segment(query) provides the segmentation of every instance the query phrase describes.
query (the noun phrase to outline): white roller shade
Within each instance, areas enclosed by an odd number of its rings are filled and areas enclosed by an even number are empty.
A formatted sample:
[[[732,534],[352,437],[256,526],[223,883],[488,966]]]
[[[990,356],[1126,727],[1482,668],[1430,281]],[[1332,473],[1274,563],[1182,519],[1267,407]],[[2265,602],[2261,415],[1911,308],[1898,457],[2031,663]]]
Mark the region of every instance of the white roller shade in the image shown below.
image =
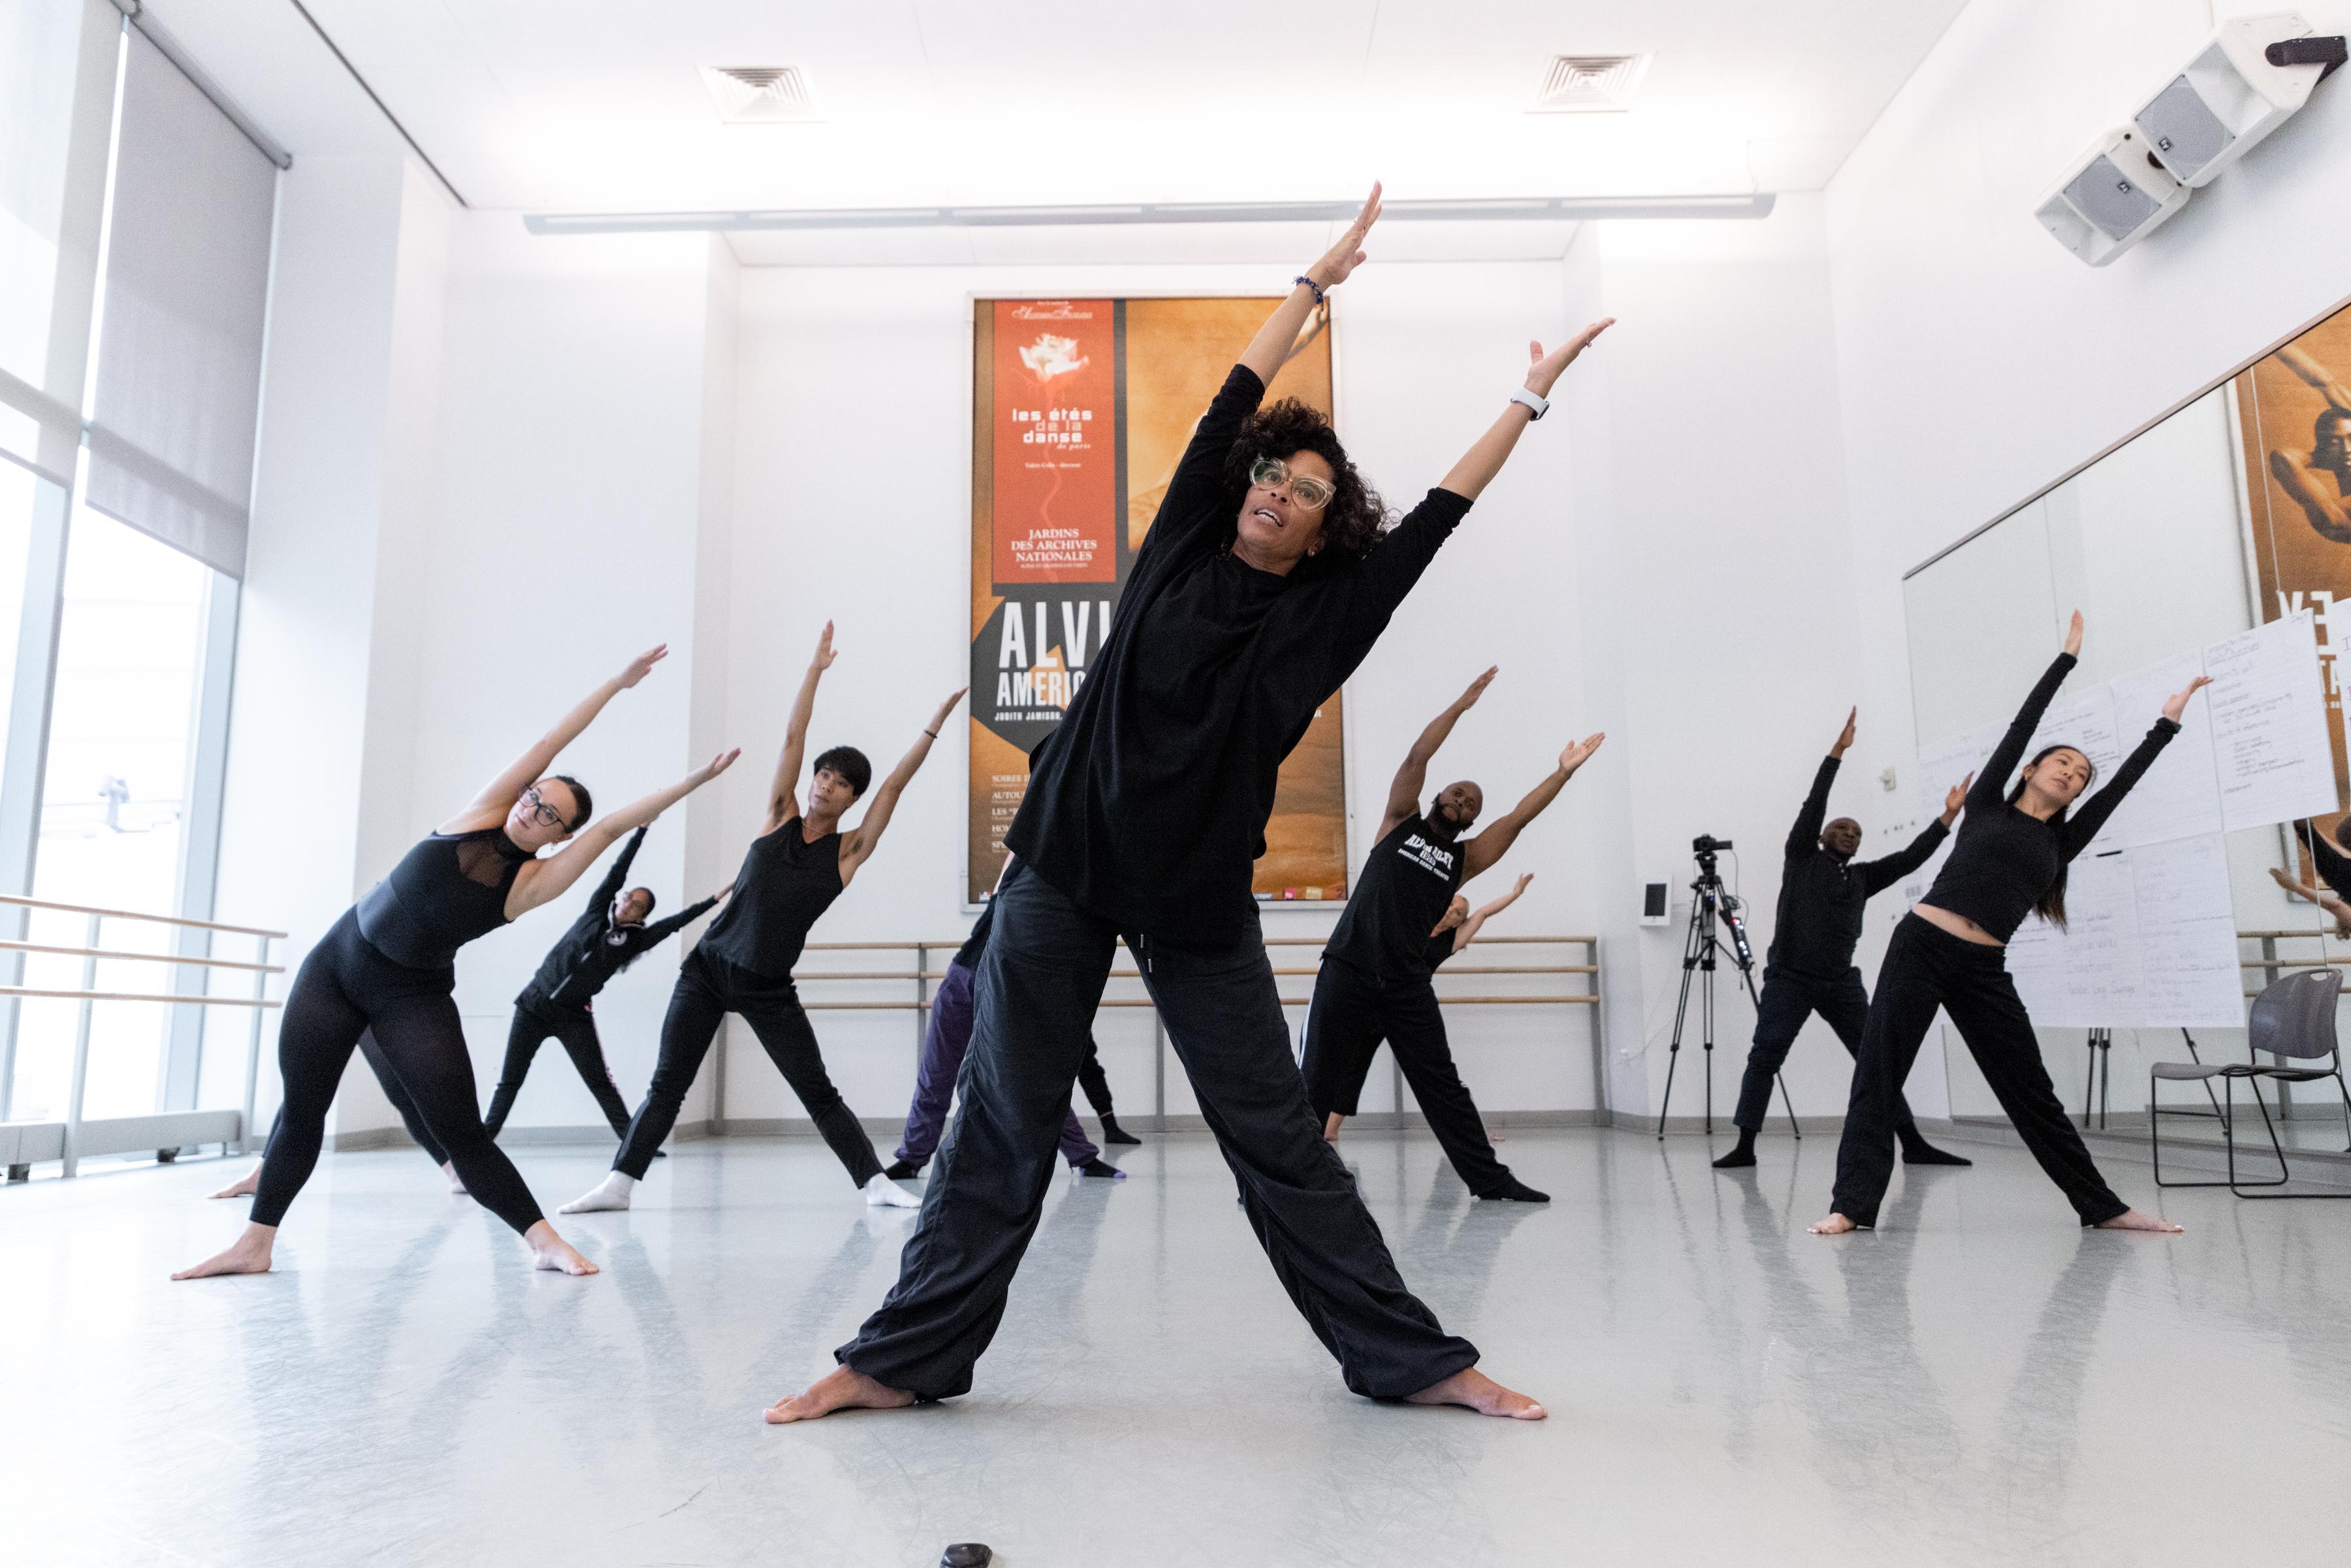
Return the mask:
[[[255,445],[277,171],[234,124],[141,34],[128,34],[96,393],[89,432],[88,504],[231,575],[242,574]]]
[[[78,444],[102,216],[120,18],[107,0],[0,0],[0,455],[69,487]]]

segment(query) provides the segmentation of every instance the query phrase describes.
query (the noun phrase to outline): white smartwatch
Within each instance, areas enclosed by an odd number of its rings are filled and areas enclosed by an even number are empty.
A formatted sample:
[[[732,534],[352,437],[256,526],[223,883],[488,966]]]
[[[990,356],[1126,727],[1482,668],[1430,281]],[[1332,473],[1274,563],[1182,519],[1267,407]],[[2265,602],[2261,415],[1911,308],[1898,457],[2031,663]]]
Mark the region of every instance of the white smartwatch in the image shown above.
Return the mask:
[[[1531,410],[1531,422],[1541,420],[1548,410],[1549,404],[1547,400],[1521,386],[1510,392],[1509,401],[1524,405]]]

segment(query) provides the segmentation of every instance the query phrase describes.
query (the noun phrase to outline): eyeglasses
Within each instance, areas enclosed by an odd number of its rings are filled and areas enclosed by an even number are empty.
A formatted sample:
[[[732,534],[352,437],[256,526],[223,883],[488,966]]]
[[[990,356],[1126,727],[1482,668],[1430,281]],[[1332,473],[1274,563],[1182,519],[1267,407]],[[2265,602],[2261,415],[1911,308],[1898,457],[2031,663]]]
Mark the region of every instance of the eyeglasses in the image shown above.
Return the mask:
[[[1297,504],[1308,510],[1321,510],[1334,497],[1335,486],[1308,475],[1294,474],[1285,461],[1261,455],[1253,462],[1249,474],[1251,484],[1269,487],[1287,484],[1290,495]]]
[[[568,826],[560,814],[545,801],[538,786],[534,784],[524,791],[521,800],[530,807],[533,820],[542,826]]]

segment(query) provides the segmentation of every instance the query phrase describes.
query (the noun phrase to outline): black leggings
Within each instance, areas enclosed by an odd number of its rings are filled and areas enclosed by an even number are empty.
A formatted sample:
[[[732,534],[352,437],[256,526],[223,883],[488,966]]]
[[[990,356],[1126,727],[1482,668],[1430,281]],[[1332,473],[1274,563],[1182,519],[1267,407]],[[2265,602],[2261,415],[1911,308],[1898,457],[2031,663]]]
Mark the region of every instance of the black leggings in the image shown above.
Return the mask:
[[[1817,1011],[1851,1055],[1858,1058],[1871,1005],[1856,967],[1832,980],[1767,966],[1757,1008],[1757,1022],[1733,1121],[1742,1132],[1754,1133],[1764,1125],[1776,1077],[1808,1018]],[[1917,1138],[1915,1120],[1898,1090],[1895,1103],[1896,1133],[1907,1144]]]
[[[542,1008],[518,1002],[512,1020],[503,1066],[484,1122],[486,1131],[496,1138],[507,1117],[541,1042],[551,1036],[560,1043],[615,1134],[626,1135],[632,1113],[616,1088],[602,1052],[593,1016],[588,1009],[552,1005]]]
[[[1511,1184],[1510,1172],[1497,1157],[1472,1098],[1458,1074],[1432,982],[1425,976],[1387,984],[1336,958],[1326,958],[1317,977],[1308,1023],[1302,1066],[1310,1103],[1318,1116],[1357,1114],[1358,1099],[1375,1052],[1384,1040],[1389,1044],[1419,1107],[1458,1176],[1479,1197]]]
[[[357,1048],[377,1080],[390,1105],[398,1113],[409,1136],[437,1165],[447,1165],[449,1157],[446,1151],[425,1125],[414,1103],[390,1068],[371,1030],[362,1032]],[[274,1120],[268,1141],[274,1144],[284,1123],[285,1110],[282,1102]]]
[[[1880,973],[1864,1033],[1839,1151],[1834,1209],[1860,1226],[1873,1226],[1893,1169],[1899,1092],[1938,1007],[1948,1010],[1975,1061],[2027,1147],[2076,1209],[2084,1226],[2094,1226],[2126,1212],[2128,1207],[2107,1187],[2053,1089],[2029,1016],[2004,967],[2004,948],[1963,940],[1912,914],[1898,923]]]
[[[542,1219],[543,1214],[518,1173],[481,1125],[474,1076],[454,997],[454,970],[423,971],[393,964],[362,938],[354,912],[347,912],[304,959],[284,1009],[277,1047],[284,1092],[250,1215],[255,1223],[277,1227],[314,1168],[323,1143],[326,1118],[352,1051],[371,1030],[381,1055],[380,1074],[406,1092],[402,1115],[420,1124],[474,1197],[520,1233]]]
[[[883,1168],[859,1121],[829,1079],[815,1035],[790,979],[772,979],[705,954],[697,946],[683,962],[664,1024],[658,1061],[644,1100],[631,1123],[612,1168],[640,1180],[674,1127],[684,1102],[727,1012],[738,1013],[747,1021],[855,1184],[862,1186]]]
[[[1100,1061],[1098,1044],[1089,1034],[1085,1057],[1079,1066],[1078,1082],[1087,1101],[1098,1117],[1108,1118],[1114,1115],[1114,1107],[1105,1071]]]

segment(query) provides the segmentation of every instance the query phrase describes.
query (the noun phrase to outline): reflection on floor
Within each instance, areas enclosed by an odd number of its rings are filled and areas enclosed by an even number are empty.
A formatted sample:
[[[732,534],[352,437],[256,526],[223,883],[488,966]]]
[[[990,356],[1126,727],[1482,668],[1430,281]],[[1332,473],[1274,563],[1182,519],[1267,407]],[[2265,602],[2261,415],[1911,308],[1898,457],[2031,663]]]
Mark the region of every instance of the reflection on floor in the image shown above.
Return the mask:
[[[1880,1233],[1826,1242],[1802,1230],[1825,1209],[1834,1141],[1767,1138],[1756,1171],[1716,1176],[1705,1139],[1518,1131],[1504,1157],[1559,1200],[1544,1210],[1472,1203],[1421,1134],[1352,1134],[1345,1147],[1412,1282],[1498,1375],[1547,1400],[1554,1418],[1532,1427],[1353,1399],[1274,1283],[1231,1200],[1232,1181],[1204,1136],[1171,1136],[1123,1153],[1129,1182],[1059,1184],[977,1392],[943,1406],[771,1430],[759,1407],[820,1372],[890,1281],[910,1217],[867,1209],[814,1140],[690,1143],[655,1170],[634,1212],[565,1222],[606,1273],[585,1282],[525,1272],[511,1239],[412,1152],[331,1156],[291,1218],[275,1277],[172,1286],[163,1274],[223,1242],[242,1217],[198,1197],[234,1168],[211,1160],[1,1190],[0,1405],[9,1415],[0,1498],[11,1561],[52,1564],[934,1563],[948,1541],[987,1541],[1008,1568],[1054,1564],[1468,1563],[2132,1564],[2331,1561],[2342,1540],[2327,1478],[2351,1457],[2351,1204],[2244,1203],[2211,1191],[2163,1196],[2185,1239],[2085,1234],[2023,1154],[1980,1146],[1976,1168],[1901,1174]],[[522,1168],[546,1200],[588,1186],[602,1152],[522,1150]],[[2153,1203],[2144,1167],[2114,1169],[2125,1196]]]

